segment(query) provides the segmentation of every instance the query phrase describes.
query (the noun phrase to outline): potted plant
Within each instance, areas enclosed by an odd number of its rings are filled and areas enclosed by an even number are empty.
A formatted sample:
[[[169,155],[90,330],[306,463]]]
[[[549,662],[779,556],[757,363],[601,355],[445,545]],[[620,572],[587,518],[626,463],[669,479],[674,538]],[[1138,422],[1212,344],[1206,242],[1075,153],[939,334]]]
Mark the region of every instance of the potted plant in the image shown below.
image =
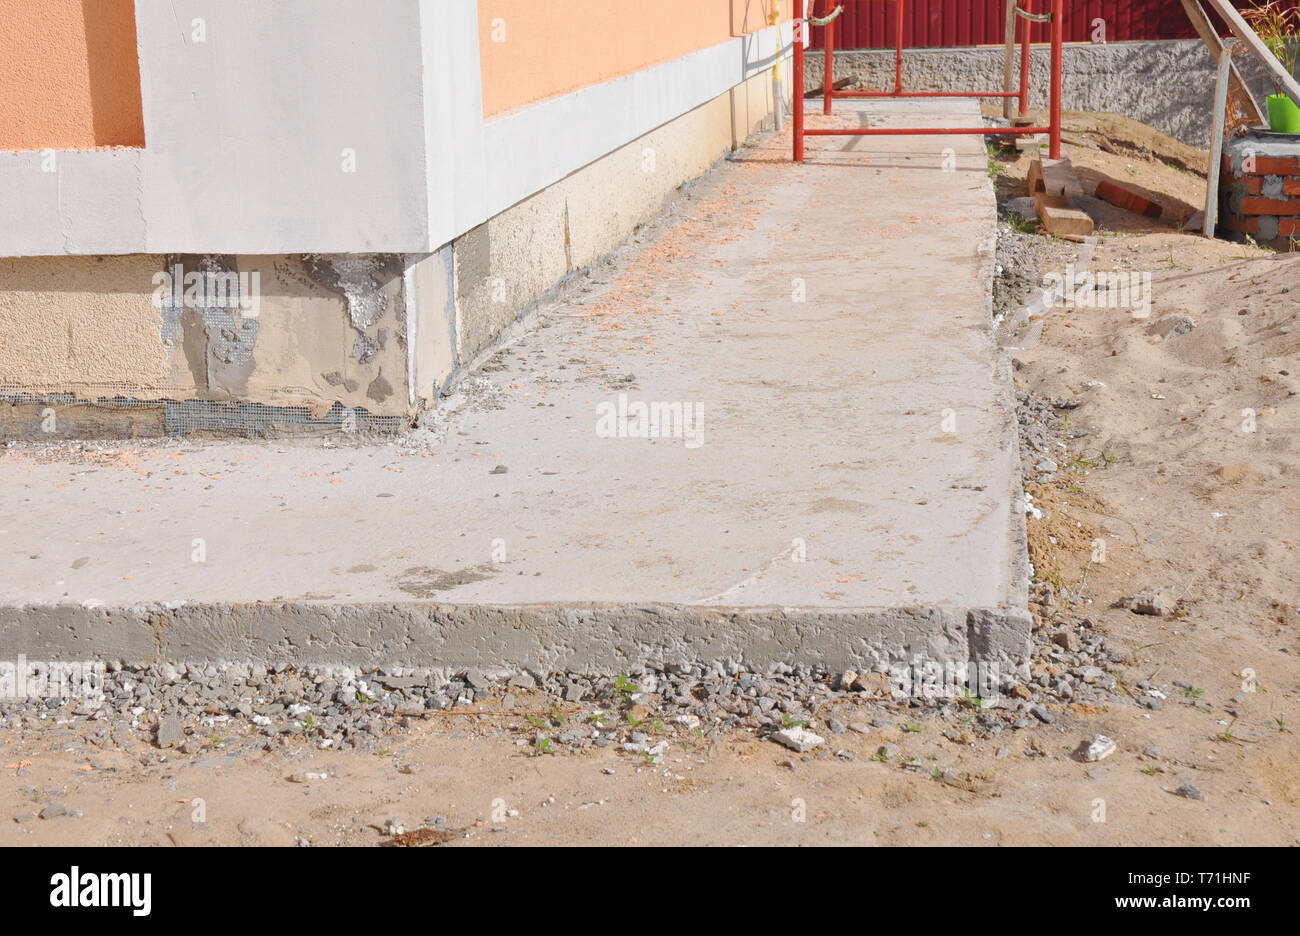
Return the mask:
[[[1243,10],[1242,14],[1268,49],[1289,74],[1295,75],[1298,53],[1300,53],[1300,8],[1282,9],[1277,2],[1269,2],[1251,9]],[[1283,90],[1280,82],[1274,80],[1275,93],[1266,97],[1270,127],[1273,131],[1288,133],[1300,133],[1300,108]]]

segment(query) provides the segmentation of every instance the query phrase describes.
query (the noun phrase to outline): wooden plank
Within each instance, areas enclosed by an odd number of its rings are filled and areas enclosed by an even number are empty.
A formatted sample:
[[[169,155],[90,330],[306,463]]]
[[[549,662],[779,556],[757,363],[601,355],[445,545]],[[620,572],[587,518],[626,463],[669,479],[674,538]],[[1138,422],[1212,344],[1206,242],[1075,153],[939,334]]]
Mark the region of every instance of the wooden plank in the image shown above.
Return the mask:
[[[1016,9],[1018,0],[1006,0],[1004,74],[1004,91],[1010,93],[1018,90],[1018,80],[1015,69],[1016,53],[1016,26],[1017,22]],[[1008,97],[1003,99],[1003,112],[1004,118],[1010,120],[1013,115],[1013,103],[1015,99]]]
[[[1042,192],[1071,198],[1083,195],[1083,190],[1068,158],[1058,159],[1036,159],[1031,162],[1027,178],[1030,195]]]
[[[1259,37],[1244,20],[1228,0],[1207,0],[1224,20],[1232,31],[1263,63],[1270,73],[1296,103],[1300,105],[1300,85],[1267,48]]]
[[[1220,173],[1223,160],[1222,156],[1229,69],[1231,60],[1230,49],[1226,48],[1220,60],[1216,86],[1212,135],[1209,154],[1210,162],[1207,185],[1205,216],[1203,231],[1207,237],[1213,237],[1217,221],[1218,194]]]
[[[1036,157],[1041,155],[1042,149],[1047,140],[1047,136],[1043,134],[1036,134],[1032,135],[1020,135],[1015,137],[1015,149],[1021,153],[1029,153]]]
[[[1046,231],[1050,234],[1060,236],[1088,236],[1094,233],[1094,223],[1091,217],[1084,212],[1073,207],[1069,199],[1063,196],[1038,191],[1034,196],[1036,212]]]
[[[1209,50],[1216,64],[1221,61],[1224,51],[1224,44],[1208,18],[1199,0],[1182,0],[1182,4],[1188,17],[1196,31]],[[1231,63],[1230,68],[1233,89],[1238,99],[1245,105],[1246,115],[1255,125],[1267,125],[1267,121],[1257,102],[1247,86],[1235,63]]]

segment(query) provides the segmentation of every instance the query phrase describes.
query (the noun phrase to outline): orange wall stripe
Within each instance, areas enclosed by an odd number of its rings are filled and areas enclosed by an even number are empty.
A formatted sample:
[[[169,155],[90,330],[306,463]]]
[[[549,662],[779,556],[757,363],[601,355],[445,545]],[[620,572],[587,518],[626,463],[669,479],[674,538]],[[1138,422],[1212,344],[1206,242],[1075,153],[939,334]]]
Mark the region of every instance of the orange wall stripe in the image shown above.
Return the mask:
[[[478,0],[484,117],[489,117],[526,105],[618,77],[704,49],[769,26],[772,0]],[[782,19],[789,21],[794,0],[781,0]]]
[[[76,149],[119,146],[138,147],[145,145],[133,0],[0,0],[0,150]]]

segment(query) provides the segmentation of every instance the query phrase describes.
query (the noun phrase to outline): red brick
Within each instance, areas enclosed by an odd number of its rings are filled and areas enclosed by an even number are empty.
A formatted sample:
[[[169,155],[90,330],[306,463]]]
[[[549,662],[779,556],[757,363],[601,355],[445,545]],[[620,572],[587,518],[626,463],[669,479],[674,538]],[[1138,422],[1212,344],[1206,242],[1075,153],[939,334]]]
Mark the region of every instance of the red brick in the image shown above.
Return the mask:
[[[1104,180],[1098,183],[1096,190],[1096,196],[1130,212],[1153,218],[1158,218],[1163,210],[1160,204],[1127,189],[1108,181]]]
[[[1259,197],[1249,197],[1242,200],[1242,212],[1247,215],[1276,215],[1281,216],[1300,215],[1300,199],[1279,199]]]
[[[1289,238],[1293,236],[1300,236],[1300,218],[1278,218],[1278,234],[1279,238]]]
[[[1284,194],[1291,195],[1300,194],[1300,178],[1294,177],[1284,178],[1283,187]]]
[[[1221,189],[1240,188],[1248,194],[1257,195],[1261,194],[1264,180],[1263,176],[1254,176],[1228,173],[1221,174],[1219,182]]]
[[[1300,174],[1300,158],[1294,157],[1287,157],[1283,158],[1275,157],[1255,156],[1252,175],[1287,175]]]
[[[1230,214],[1221,216],[1218,223],[1222,227],[1232,231],[1254,235],[1258,233],[1258,219],[1253,217],[1251,218],[1240,218]]]

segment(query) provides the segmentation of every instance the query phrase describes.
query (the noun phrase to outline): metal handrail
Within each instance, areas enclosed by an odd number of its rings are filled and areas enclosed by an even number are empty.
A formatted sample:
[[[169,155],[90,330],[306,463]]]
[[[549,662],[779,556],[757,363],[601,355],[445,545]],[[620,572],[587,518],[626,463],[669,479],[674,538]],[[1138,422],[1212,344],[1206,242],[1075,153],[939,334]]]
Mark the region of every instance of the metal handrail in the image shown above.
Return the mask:
[[[1021,87],[1019,91],[939,92],[902,90],[903,16],[905,0],[893,0],[898,5],[895,89],[891,92],[857,91],[835,91],[834,86],[834,29],[827,28],[825,47],[826,60],[823,86],[824,112],[830,116],[834,98],[932,97],[1019,98],[1021,115],[1027,111],[1028,77],[1029,22],[1051,23],[1051,72],[1049,126],[1037,127],[1023,126],[951,128],[826,128],[804,129],[805,31],[815,25],[829,26],[843,10],[842,5],[824,19],[809,16],[805,5],[804,16],[795,18],[794,67],[794,161],[803,162],[805,136],[895,134],[900,135],[953,134],[1020,135],[1047,134],[1049,138],[1049,157],[1055,159],[1060,157],[1063,43],[1063,0],[1050,0],[1052,13],[1035,15],[1015,4],[1013,17],[1008,3],[1008,27],[1018,18],[1024,19]],[[1014,31],[1009,29],[1010,41],[1014,41]]]

